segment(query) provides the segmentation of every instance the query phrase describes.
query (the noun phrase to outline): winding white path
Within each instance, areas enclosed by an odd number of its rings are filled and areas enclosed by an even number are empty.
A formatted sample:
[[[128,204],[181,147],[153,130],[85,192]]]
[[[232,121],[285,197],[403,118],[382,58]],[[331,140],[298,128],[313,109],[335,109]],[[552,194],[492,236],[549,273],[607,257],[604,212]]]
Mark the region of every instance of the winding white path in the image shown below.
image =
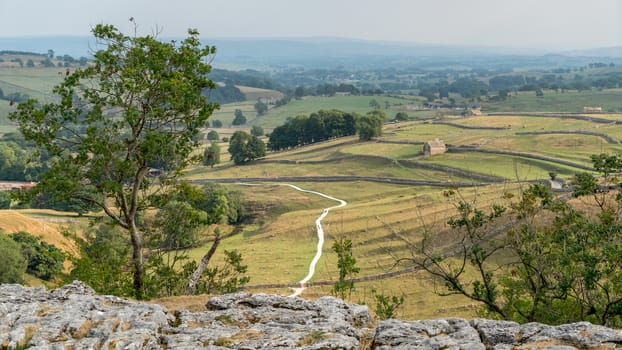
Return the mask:
[[[298,296],[306,289],[305,284],[313,277],[317,263],[321,257],[324,241],[324,231],[321,222],[328,214],[330,210],[347,205],[347,202],[319,192],[301,189],[300,187],[289,184],[285,184],[299,191],[318,195],[328,199],[340,202],[340,204],[336,206],[325,208],[320,216],[315,221],[317,231],[318,241],[316,250],[316,253],[309,266],[309,271],[306,277],[300,281],[300,287],[296,288],[291,288],[295,291],[290,297],[294,297]]]
[[[309,266],[309,271],[306,277],[299,281],[300,287],[296,288],[292,288],[295,292],[289,297],[294,297],[298,296],[306,289],[305,284],[312,278],[315,273],[315,268],[320,258],[321,258],[324,241],[324,231],[321,222],[328,214],[331,209],[343,207],[347,205],[346,201],[316,191],[306,190],[294,185],[288,184],[281,184],[287,186],[299,191],[318,195],[325,198],[339,202],[340,204],[336,206],[325,208],[320,216],[315,221],[318,240],[316,251],[316,253]],[[256,186],[259,184],[237,183],[239,185]]]

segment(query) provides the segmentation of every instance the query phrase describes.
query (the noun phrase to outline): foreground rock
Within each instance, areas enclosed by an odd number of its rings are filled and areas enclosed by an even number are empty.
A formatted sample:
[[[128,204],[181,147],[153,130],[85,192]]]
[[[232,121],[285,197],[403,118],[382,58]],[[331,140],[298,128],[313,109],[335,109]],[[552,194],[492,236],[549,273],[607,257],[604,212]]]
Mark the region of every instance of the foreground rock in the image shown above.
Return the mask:
[[[180,349],[206,348],[211,349],[541,349],[614,349],[622,343],[622,332],[585,323],[579,323],[554,327],[538,324],[521,325],[511,322],[480,320],[469,321],[455,318],[407,322],[396,320],[374,322],[366,306],[346,303],[336,298],[326,297],[314,301],[264,294],[233,294],[209,299],[203,312],[184,311],[169,313],[159,305],[135,302],[116,297],[98,295],[89,287],[77,281],[54,291],[48,291],[43,288],[27,288],[17,285],[0,285],[0,348],[26,346],[32,349]]]

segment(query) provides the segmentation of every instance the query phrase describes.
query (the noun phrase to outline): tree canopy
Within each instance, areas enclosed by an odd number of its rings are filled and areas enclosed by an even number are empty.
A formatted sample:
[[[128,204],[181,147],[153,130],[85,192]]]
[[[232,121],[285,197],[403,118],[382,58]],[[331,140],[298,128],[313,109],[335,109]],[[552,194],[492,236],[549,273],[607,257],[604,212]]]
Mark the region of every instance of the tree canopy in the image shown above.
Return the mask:
[[[338,110],[321,110],[316,113],[312,113],[310,116],[300,115],[293,118],[289,118],[284,124],[275,128],[270,135],[269,142],[269,148],[272,150],[280,150],[326,140],[332,138],[353,135],[356,133],[356,121],[359,117],[359,114],[343,112]]]
[[[229,142],[229,151],[232,161],[236,164],[242,164],[265,156],[266,152],[266,146],[260,139],[243,131],[236,131],[232,136]]]
[[[38,185],[56,198],[69,198],[96,205],[129,234],[133,246],[134,286],[136,297],[142,297],[144,274],[142,246],[143,228],[137,219],[140,213],[154,205],[149,196],[150,191],[163,191],[181,174],[181,170],[193,160],[191,153],[197,142],[193,138],[218,105],[208,102],[204,92],[216,86],[207,76],[211,69],[207,59],[215,52],[215,48],[201,45],[198,31],[188,30],[188,37],[180,41],[163,42],[152,36],[127,36],[118,31],[114,26],[99,24],[92,30],[100,49],[94,52],[92,65],[74,70],[52,91],[59,96],[58,101],[42,105],[34,99],[21,103],[8,118],[17,122],[26,139],[34,142],[53,156],[54,160]],[[148,177],[151,163],[166,164],[162,176],[158,179]]]

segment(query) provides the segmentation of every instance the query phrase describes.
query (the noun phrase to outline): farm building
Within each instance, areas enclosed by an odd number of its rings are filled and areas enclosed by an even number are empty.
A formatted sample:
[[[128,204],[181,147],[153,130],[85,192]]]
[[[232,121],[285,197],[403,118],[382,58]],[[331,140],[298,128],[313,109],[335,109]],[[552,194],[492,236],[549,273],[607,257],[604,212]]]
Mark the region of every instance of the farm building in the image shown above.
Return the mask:
[[[483,115],[480,109],[476,108],[472,109],[465,110],[462,114],[462,116],[481,116]]]
[[[592,107],[586,106],[584,107],[583,108],[583,112],[586,113],[602,113],[602,107]]]
[[[7,191],[23,189],[27,190],[33,188],[36,184],[37,183],[31,182],[10,182],[0,181],[0,191]]]
[[[436,139],[437,140],[425,142],[424,147],[424,156],[427,156],[426,157],[445,153],[447,150],[446,146],[442,140]]]

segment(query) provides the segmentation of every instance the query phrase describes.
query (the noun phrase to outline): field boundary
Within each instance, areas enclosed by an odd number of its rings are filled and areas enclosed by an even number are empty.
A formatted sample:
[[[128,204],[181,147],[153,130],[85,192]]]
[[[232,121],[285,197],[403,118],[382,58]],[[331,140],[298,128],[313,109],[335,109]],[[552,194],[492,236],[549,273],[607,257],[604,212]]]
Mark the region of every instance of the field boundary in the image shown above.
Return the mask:
[[[549,131],[543,131],[521,132],[517,132],[514,134],[519,135],[537,135],[558,134],[576,134],[600,137],[613,144],[620,144],[620,141],[607,134],[595,132],[578,130],[553,130]]]
[[[508,112],[499,112],[495,113],[490,113],[486,116],[513,116],[536,117],[546,117],[550,118],[571,119],[580,120],[603,124],[622,124],[622,120],[617,120],[602,118],[594,117],[585,115],[553,113],[549,114],[543,113],[530,113]],[[616,113],[610,113],[615,115]]]
[[[544,161],[559,164],[576,168],[584,170],[593,171],[597,171],[592,167],[572,162],[549,157],[527,153],[520,152],[516,152],[501,150],[485,149],[469,147],[459,146],[457,147],[448,147],[448,151],[453,152],[476,152],[493,154],[506,155],[526,158]]]
[[[221,178],[201,179],[189,180],[188,183],[200,184],[213,182],[222,183],[251,182],[255,183],[268,182],[274,183],[289,182],[342,182],[363,181],[402,185],[421,186],[444,187],[469,187],[486,186],[490,184],[484,183],[450,182],[440,181],[418,180],[398,178],[387,178],[363,176],[299,176],[297,177],[260,178]]]

